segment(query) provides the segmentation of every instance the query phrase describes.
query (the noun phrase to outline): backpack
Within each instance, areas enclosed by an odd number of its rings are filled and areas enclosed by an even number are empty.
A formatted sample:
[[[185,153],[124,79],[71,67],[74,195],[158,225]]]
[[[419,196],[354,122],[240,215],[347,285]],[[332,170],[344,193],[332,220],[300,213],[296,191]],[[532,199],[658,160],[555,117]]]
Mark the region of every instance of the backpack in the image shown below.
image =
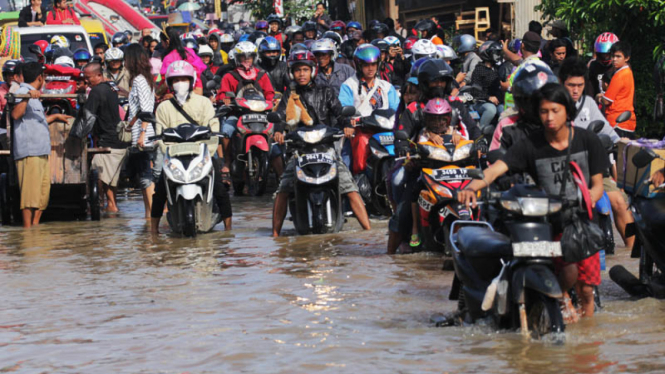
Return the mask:
[[[256,91],[265,96],[262,87],[258,83],[261,78],[266,74],[264,70],[260,69],[255,80],[248,80],[244,78],[235,70],[231,71],[230,74],[237,80],[238,84],[235,94],[237,98],[242,98],[244,93],[247,89],[251,88]]]

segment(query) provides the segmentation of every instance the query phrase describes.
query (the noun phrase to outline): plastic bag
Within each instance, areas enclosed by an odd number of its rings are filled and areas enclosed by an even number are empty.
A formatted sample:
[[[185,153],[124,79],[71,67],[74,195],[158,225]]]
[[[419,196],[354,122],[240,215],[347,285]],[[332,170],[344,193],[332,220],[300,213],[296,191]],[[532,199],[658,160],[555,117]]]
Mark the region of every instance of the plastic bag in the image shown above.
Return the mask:
[[[583,260],[599,252],[604,247],[604,239],[602,231],[599,226],[587,219],[579,217],[577,214],[573,214],[570,223],[564,228],[561,243],[564,261],[568,263],[575,263]]]

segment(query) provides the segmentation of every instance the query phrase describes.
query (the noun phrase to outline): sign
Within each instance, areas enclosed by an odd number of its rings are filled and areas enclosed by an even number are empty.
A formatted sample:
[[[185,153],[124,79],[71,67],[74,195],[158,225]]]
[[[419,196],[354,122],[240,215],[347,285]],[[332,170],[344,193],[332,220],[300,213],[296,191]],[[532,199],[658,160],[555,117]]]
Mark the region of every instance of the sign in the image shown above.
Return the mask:
[[[275,14],[279,17],[281,18],[284,17],[283,0],[274,0]]]

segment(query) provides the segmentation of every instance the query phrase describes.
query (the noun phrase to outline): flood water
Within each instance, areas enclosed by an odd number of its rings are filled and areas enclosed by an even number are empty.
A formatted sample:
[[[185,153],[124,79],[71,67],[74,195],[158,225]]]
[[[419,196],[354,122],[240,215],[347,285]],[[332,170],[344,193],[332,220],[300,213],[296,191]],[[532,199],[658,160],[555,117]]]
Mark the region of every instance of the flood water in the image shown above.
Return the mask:
[[[601,291],[605,308],[592,319],[567,327],[565,345],[526,340],[514,332],[496,332],[484,326],[437,328],[430,323],[430,315],[454,310],[457,303],[447,300],[453,273],[441,271],[441,257],[429,253],[395,256],[385,256],[386,222],[373,220],[371,232],[362,232],[354,219],[349,220],[339,235],[296,237],[290,222],[285,222],[284,238],[271,239],[271,198],[233,198],[234,230],[229,233],[218,231],[191,240],[172,236],[164,222],[159,238],[150,237],[138,195],[120,197],[121,214],[95,222],[48,222],[28,232],[16,227],[0,227],[0,372],[39,373],[207,373],[237,372],[260,373],[574,373],[665,373],[665,302],[651,299],[633,301],[604,275]],[[637,263],[619,248],[620,254],[608,258],[608,268],[619,261],[634,271]]]

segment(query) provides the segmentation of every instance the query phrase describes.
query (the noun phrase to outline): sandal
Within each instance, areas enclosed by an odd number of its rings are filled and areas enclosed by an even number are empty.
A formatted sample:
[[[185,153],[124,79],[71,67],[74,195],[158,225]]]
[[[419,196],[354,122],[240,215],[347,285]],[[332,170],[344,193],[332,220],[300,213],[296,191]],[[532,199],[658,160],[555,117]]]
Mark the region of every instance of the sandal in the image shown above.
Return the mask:
[[[420,237],[418,234],[413,234],[411,237],[410,244],[409,242],[410,247],[414,248],[420,246],[421,242]]]

